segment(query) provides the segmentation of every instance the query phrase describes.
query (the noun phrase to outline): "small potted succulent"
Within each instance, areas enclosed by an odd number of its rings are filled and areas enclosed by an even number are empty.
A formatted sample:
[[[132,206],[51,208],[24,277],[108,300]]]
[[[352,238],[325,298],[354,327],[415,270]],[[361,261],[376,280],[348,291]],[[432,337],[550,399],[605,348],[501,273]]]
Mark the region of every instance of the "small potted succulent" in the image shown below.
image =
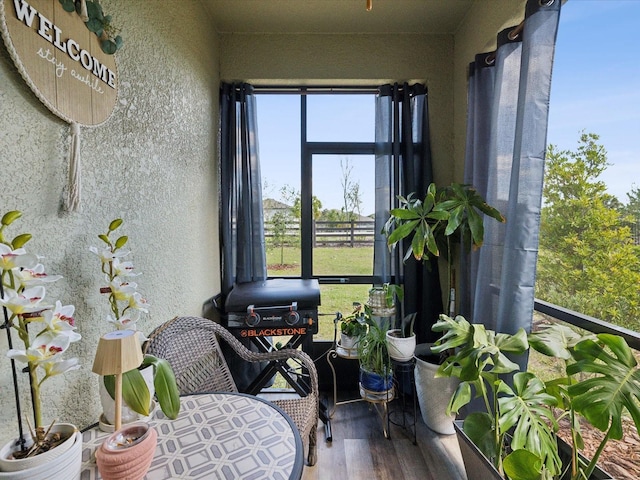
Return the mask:
[[[147,313],[149,305],[137,290],[137,284],[131,280],[140,274],[134,271],[133,262],[123,260],[130,252],[123,249],[128,241],[128,236],[121,236],[114,240],[109,237],[124,223],[121,219],[115,219],[110,224],[106,233],[97,235],[107,247],[100,249],[92,246],[89,250],[100,258],[103,272],[108,286],[102,287],[100,291],[108,296],[111,313],[107,315],[107,321],[117,330],[127,329],[136,331],[140,341],[140,349],[145,338],[135,327],[142,313]],[[122,417],[123,423],[136,421],[150,414],[154,392],[160,407],[168,418],[175,419],[180,411],[179,391],[172,369],[167,361],[147,354],[139,368],[124,373],[122,390],[124,402]],[[108,431],[112,429],[115,408],[114,403],[115,381],[114,376],[104,376],[101,385],[101,399],[103,406],[103,418],[101,418],[101,428]]]
[[[9,211],[1,218],[0,226],[0,302],[4,316],[2,328],[6,330],[9,348],[7,355],[11,360],[14,376],[16,399],[16,407],[19,413],[19,393],[15,362],[23,363],[28,374],[34,423],[28,422],[30,435],[23,434],[22,418],[18,419],[19,433],[18,438],[13,440],[0,449],[0,472],[11,472],[10,478],[35,480],[49,478],[79,478],[81,463],[82,437],[75,425],[45,420],[40,392],[43,383],[55,376],[80,368],[77,358],[63,358],[72,343],[79,341],[82,337],[76,331],[73,305],[64,305],[58,300],[53,304],[45,299],[46,285],[63,277],[56,275],[48,275],[38,256],[25,250],[24,245],[32,238],[31,234],[23,233],[10,240],[6,237],[6,228],[22,216],[20,211]],[[23,348],[13,345],[12,333],[16,333]]]

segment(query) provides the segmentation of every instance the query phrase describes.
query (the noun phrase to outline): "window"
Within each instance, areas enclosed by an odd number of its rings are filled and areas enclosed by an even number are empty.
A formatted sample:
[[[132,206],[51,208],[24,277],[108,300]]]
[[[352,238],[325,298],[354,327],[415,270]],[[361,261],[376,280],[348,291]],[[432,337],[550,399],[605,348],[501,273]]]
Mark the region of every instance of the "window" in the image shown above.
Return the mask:
[[[374,151],[375,89],[348,90],[343,93],[329,93],[313,89],[301,89],[293,93],[256,88],[259,151],[263,184],[263,199],[267,248],[268,277],[288,277],[317,278],[321,284],[320,331],[316,339],[333,339],[333,319],[336,313],[349,314],[354,301],[365,302],[373,279]]]

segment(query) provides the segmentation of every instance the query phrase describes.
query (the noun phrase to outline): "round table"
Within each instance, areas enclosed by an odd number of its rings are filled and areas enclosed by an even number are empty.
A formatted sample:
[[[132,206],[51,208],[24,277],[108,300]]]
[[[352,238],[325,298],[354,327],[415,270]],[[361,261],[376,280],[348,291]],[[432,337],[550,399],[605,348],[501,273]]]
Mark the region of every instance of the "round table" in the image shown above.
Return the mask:
[[[158,432],[158,441],[155,456],[145,478],[149,480],[180,479],[256,479],[300,480],[302,474],[304,459],[301,437],[292,419],[277,406],[261,398],[239,393],[208,393],[190,395],[181,397],[181,409],[178,418],[170,421],[158,408],[149,422]],[[96,426],[83,432],[83,466],[81,476],[82,480],[100,479],[94,453],[109,434],[101,431]]]

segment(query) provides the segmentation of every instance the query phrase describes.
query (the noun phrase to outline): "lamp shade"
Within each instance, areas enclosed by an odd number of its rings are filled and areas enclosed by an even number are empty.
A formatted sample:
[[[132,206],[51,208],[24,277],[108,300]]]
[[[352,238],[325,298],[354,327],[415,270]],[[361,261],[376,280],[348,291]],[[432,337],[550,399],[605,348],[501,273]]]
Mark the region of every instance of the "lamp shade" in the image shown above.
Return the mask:
[[[111,332],[100,338],[97,349],[92,369],[93,372],[100,375],[117,375],[134,369],[140,366],[143,360],[142,350],[135,331],[129,330],[120,330]]]

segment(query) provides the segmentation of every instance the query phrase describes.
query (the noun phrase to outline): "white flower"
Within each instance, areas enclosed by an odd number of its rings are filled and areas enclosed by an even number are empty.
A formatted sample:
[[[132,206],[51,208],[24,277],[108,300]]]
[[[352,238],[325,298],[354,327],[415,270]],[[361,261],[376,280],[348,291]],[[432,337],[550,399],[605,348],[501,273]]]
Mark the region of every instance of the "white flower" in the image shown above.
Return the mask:
[[[20,293],[8,288],[5,289],[5,294],[4,298],[0,299],[0,303],[13,313],[18,315],[37,312],[51,307],[47,305],[40,305],[40,302],[44,299],[45,293],[45,289],[42,285],[29,288],[25,289]]]
[[[54,282],[62,278],[62,275],[49,275],[45,273],[44,265],[38,263],[32,268],[24,268],[20,270],[15,270],[14,275],[16,279],[22,286],[26,287]]]
[[[133,263],[129,261],[121,262],[119,258],[114,258],[112,264],[113,272],[115,276],[122,277],[129,277],[138,276],[142,273],[135,273]]]
[[[98,250],[97,247],[92,246],[88,248],[92,253],[96,254],[101,260],[103,264],[108,263],[119,257],[123,257],[129,254],[129,251],[116,251],[114,252],[109,249]]]
[[[27,253],[23,247],[12,251],[11,247],[3,243],[0,243],[0,270],[11,270],[15,268],[29,268],[34,266],[38,263],[38,259],[36,255]]]
[[[44,362],[56,361],[68,347],[70,343],[69,337],[64,335],[59,335],[46,331],[35,338],[31,347],[25,350],[15,349],[10,349],[7,353],[8,357],[24,363],[29,363],[40,364]]]
[[[56,334],[69,336],[70,342],[75,342],[81,340],[81,335],[74,331],[75,329],[75,322],[73,315],[75,308],[73,305],[62,306],[61,301],[57,301],[53,310],[47,310],[42,313],[42,321],[46,326],[48,330]]]

